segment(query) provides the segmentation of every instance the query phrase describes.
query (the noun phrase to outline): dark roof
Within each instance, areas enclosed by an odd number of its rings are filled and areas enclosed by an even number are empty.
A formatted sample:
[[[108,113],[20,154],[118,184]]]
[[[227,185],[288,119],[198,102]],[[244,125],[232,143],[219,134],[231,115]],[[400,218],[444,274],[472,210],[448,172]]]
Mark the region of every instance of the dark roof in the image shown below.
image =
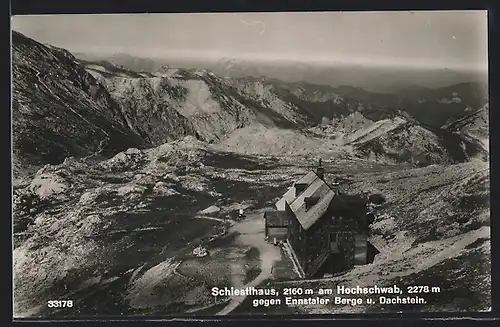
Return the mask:
[[[306,230],[309,228],[328,210],[330,203],[335,196],[335,194],[331,188],[320,178],[316,178],[308,187],[305,191],[300,194],[290,205],[290,208],[297,218],[302,227]],[[313,205],[309,208],[306,208],[305,198],[309,197],[317,197],[319,198],[318,202]]]
[[[266,222],[267,226],[272,227],[279,227],[286,226],[289,224],[288,223],[285,212],[283,211],[276,211],[272,210],[274,211],[266,211],[264,215]]]

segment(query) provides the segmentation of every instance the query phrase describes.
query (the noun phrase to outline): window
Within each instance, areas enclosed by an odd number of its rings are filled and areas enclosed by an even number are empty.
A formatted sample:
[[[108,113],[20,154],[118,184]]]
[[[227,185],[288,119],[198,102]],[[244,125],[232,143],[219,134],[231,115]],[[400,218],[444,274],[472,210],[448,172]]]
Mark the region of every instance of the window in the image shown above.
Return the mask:
[[[330,236],[330,251],[333,253],[339,253],[339,237],[338,233],[331,233]]]

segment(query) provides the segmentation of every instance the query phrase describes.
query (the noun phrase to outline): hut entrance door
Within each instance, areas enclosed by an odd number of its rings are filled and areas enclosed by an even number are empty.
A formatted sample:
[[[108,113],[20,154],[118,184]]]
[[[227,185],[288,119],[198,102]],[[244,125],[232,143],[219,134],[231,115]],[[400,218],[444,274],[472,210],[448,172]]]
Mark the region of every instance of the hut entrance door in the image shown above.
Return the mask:
[[[329,240],[330,248],[330,252],[334,254],[338,254],[339,253],[338,234],[337,232],[332,232],[334,233],[330,233],[330,242]]]

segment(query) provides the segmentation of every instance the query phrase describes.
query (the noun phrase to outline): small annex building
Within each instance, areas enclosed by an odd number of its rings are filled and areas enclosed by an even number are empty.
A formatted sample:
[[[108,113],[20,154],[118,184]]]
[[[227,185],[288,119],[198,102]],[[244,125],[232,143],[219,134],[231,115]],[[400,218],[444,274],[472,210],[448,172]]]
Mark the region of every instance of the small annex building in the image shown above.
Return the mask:
[[[271,211],[265,212],[264,216],[265,220],[265,235],[267,239],[275,244],[282,242],[286,240],[288,235],[288,221],[284,211],[279,211]]]

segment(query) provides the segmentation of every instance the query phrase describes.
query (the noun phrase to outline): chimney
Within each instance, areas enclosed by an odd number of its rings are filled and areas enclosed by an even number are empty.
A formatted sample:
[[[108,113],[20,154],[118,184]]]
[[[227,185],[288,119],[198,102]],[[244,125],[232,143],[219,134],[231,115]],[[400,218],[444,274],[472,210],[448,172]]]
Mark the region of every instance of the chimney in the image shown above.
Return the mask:
[[[324,179],[324,172],[325,172],[323,167],[322,164],[322,159],[320,158],[318,163],[318,167],[316,171],[317,176],[321,179]]]
[[[304,198],[306,212],[308,210],[316,204],[318,203],[319,199],[319,197],[311,197],[313,196]]]
[[[295,197],[297,197],[307,188],[308,184],[302,183],[295,183],[294,188],[295,186]]]

